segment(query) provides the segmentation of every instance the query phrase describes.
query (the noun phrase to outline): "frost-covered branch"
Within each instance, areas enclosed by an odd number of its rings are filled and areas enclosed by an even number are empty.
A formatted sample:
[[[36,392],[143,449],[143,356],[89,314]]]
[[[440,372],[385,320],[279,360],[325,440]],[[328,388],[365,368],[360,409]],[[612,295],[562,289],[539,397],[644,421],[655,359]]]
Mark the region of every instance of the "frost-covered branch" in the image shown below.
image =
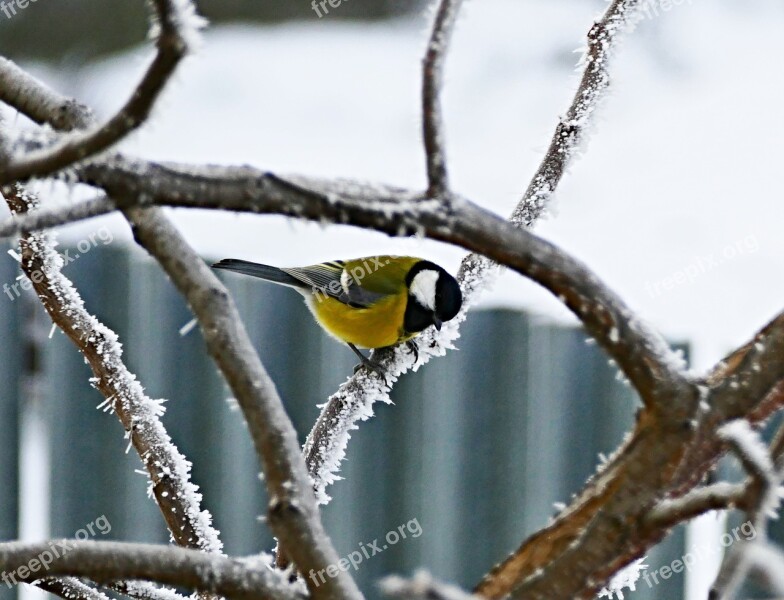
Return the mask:
[[[60,556],[47,566],[47,575],[84,578],[109,587],[120,580],[143,580],[215,594],[238,600],[257,600],[264,597],[273,600],[304,600],[306,596],[301,585],[289,583],[283,574],[270,568],[268,563],[257,559],[244,560],[173,546],[115,542],[80,541],[62,539],[35,543],[12,542],[0,543],[0,570],[12,576],[19,582],[31,582],[41,575],[29,572],[25,578],[18,573],[18,568],[40,558],[45,553],[51,554],[55,548]]]
[[[744,506],[749,495],[747,484],[734,484],[726,482],[720,482],[708,486],[696,488],[680,497],[663,500],[652,509],[647,517],[648,522],[655,527],[668,528],[714,510],[724,510]]]
[[[190,464],[174,445],[160,420],[164,410],[161,401],[148,398],[134,374],[129,372],[122,359],[122,348],[116,334],[89,313],[73,284],[62,272],[63,260],[56,251],[54,243],[46,233],[30,233],[20,240],[22,270],[32,283],[38,297],[52,320],[71,340],[84,356],[93,373],[92,383],[103,395],[118,417],[149,474],[151,489],[175,541],[180,545],[219,553],[222,548],[217,531],[211,526],[212,516],[201,508],[201,497],[196,486],[190,480]],[[25,213],[31,208],[32,198],[15,186],[6,186],[3,193],[13,213]]]
[[[478,600],[478,597],[464,591],[456,586],[438,581],[425,571],[418,571],[412,579],[407,579],[397,576],[390,576],[383,579],[380,583],[380,589],[385,596],[401,600]]]
[[[243,325],[233,300],[221,282],[157,208],[133,208],[125,211],[137,241],[157,260],[187,301],[199,322],[209,352],[225,377],[245,416],[259,459],[262,463],[269,496],[268,521],[290,558],[303,573],[337,564],[339,558],[323,528],[313,492],[294,428],[286,413],[275,386],[261,362]],[[362,597],[350,575],[343,571],[321,585],[307,578],[313,598],[343,598],[349,600]]]
[[[723,368],[716,371],[713,395],[716,405],[721,411],[726,420],[741,418],[762,398],[772,394],[782,395],[779,388],[784,382],[784,311],[757,334],[751,342],[734,353],[721,364]]]
[[[624,33],[633,28],[641,17],[640,8],[643,3],[639,0],[614,0],[588,33],[586,50],[582,58],[583,71],[580,83],[572,102],[565,115],[560,118],[550,145],[538,169],[511,218],[512,222],[531,228],[546,210],[551,198],[572,161],[579,151],[591,126],[600,103],[610,85],[609,61]]]
[[[0,223],[0,238],[8,238],[18,236],[25,232],[42,230],[106,214],[116,210],[116,206],[103,194],[93,198],[61,206],[53,206],[40,209],[30,213],[15,215]]]
[[[49,578],[35,581],[34,584],[38,588],[67,600],[110,600],[109,597],[98,590],[77,579],[69,577],[63,577],[61,578]]]
[[[195,15],[195,9],[190,0],[154,0],[151,4],[155,7],[156,55],[142,79],[122,108],[104,124],[82,131],[66,134],[58,138],[52,145],[18,156],[10,155],[6,164],[0,163],[0,185],[51,174],[105,150],[118,142],[145,122],[157,100],[182,59],[187,53],[194,37],[203,22]]]
[[[5,57],[0,57],[0,101],[12,106],[35,122],[41,124],[47,123],[57,130],[68,131],[77,127],[86,127],[95,120],[92,111],[84,105],[53,90]]]
[[[107,586],[113,591],[138,600],[191,600],[170,587],[158,586],[148,582],[135,580],[136,581],[120,581]]]
[[[746,512],[754,528],[755,534],[754,538],[735,545],[725,557],[718,575],[709,595],[710,600],[725,600],[733,597],[735,592],[752,570],[774,574],[780,569],[783,563],[780,551],[772,549],[767,540],[767,528],[769,519],[776,519],[780,508],[782,473],[775,467],[773,455],[758,433],[754,431],[746,420],[738,419],[720,427],[719,438],[726,442],[733,454],[737,457],[750,477],[748,492],[751,497]],[[782,579],[780,575],[772,580]]]
[[[428,182],[428,196],[432,198],[445,198],[449,192],[449,186],[446,162],[446,150],[443,117],[440,96],[443,84],[444,65],[449,49],[449,45],[463,0],[439,0],[434,19],[423,62],[422,86],[423,138],[426,155]]]
[[[726,442],[733,453],[741,463],[758,490],[757,498],[750,504],[748,511],[755,521],[769,517],[775,517],[779,505],[778,488],[781,478],[775,467],[768,447],[757,432],[752,429],[748,421],[740,419],[731,422],[721,427],[718,433],[720,439]]]

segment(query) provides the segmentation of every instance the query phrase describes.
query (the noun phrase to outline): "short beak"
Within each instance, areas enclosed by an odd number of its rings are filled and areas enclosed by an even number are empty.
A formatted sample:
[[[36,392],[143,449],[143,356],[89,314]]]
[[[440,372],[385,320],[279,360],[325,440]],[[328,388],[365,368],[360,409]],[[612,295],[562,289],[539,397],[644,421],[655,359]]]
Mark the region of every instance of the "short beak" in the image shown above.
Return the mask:
[[[442,326],[442,321],[439,319],[435,317],[434,316],[434,321],[433,323],[435,327],[438,331],[440,331]]]

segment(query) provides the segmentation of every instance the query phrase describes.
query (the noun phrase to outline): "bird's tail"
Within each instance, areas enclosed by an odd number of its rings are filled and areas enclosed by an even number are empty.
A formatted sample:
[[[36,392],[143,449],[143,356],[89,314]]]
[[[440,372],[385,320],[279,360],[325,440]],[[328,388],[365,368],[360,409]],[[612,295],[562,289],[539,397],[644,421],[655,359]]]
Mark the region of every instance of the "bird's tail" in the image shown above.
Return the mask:
[[[213,268],[232,271],[252,276],[276,283],[297,288],[303,287],[303,283],[277,267],[236,259],[224,259],[219,262],[212,265]]]

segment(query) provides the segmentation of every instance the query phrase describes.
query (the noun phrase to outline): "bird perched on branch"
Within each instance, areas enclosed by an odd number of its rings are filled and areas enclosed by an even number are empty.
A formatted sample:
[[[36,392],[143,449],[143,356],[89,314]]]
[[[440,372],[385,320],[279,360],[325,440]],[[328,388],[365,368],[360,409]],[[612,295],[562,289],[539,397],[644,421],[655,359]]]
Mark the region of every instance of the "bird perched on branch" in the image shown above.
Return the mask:
[[[456,316],[462,306],[462,295],[457,281],[441,267],[429,261],[414,257],[384,255],[343,261],[334,261],[298,268],[281,268],[235,259],[225,259],[213,265],[214,268],[237,272],[294,288],[304,296],[307,305],[317,321],[329,334],[348,345],[359,357],[363,365],[383,377],[383,369],[362,354],[358,348],[370,349],[385,348],[405,342],[418,360],[418,350],[413,338],[431,325],[440,331],[442,323],[450,320]]]

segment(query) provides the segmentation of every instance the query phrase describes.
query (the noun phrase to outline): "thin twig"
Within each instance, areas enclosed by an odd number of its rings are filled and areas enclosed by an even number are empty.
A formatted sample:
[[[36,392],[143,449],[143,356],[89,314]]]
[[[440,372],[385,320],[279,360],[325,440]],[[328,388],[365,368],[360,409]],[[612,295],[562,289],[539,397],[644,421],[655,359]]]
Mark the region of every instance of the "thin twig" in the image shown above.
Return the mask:
[[[396,576],[389,576],[382,580],[379,587],[385,596],[401,600],[478,600],[478,597],[464,591],[456,586],[438,581],[425,571],[418,571],[412,579],[406,579]]]
[[[549,147],[539,167],[511,218],[512,223],[531,228],[546,210],[551,198],[583,142],[601,101],[610,85],[609,61],[624,33],[633,27],[639,17],[640,0],[614,0],[590,30],[587,37],[587,48],[581,62],[584,66],[580,84],[566,113],[559,121]]]
[[[444,64],[461,5],[463,0],[440,0],[436,11],[423,62],[422,83],[423,137],[426,155],[428,182],[428,198],[446,198],[449,192],[443,117],[440,96],[443,84]]]
[[[33,177],[46,176],[103,151],[120,141],[145,122],[163,90],[188,50],[187,36],[183,29],[186,25],[180,15],[193,9],[189,2],[179,2],[175,0],[156,0],[151,4],[155,7],[159,33],[156,40],[157,54],[142,79],[122,108],[104,124],[89,130],[67,135],[52,145],[19,157],[12,157],[7,164],[0,164],[0,186],[15,181],[24,181]]]
[[[69,577],[63,577],[61,578],[49,578],[35,581],[34,585],[40,589],[52,594],[56,595],[66,600],[110,600],[109,597],[98,590],[77,579]]]
[[[711,511],[730,509],[744,505],[748,497],[748,484],[734,484],[726,482],[720,482],[704,487],[696,488],[683,496],[662,501],[651,510],[647,518],[648,523],[654,527],[668,528]]]
[[[747,420],[737,420],[724,425],[719,431],[719,437],[724,440],[743,466],[750,477],[747,493],[750,497],[746,511],[755,532],[754,538],[734,546],[724,560],[709,595],[709,600],[724,600],[732,598],[752,568],[765,569],[765,562],[755,564],[751,559],[754,554],[754,548],[767,545],[767,530],[768,520],[776,517],[780,501],[779,492],[782,476],[775,467],[773,458],[768,447],[757,432],[752,429]]]
[[[0,224],[0,238],[5,238],[18,236],[25,232],[38,231],[110,213],[117,209],[104,193],[96,197],[63,206],[52,206],[29,213],[15,215]]]
[[[784,381],[784,323],[784,312],[782,312],[757,334],[751,342],[732,355],[737,357],[731,370],[716,370],[723,376],[715,376],[713,396],[715,405],[726,420],[740,418],[747,414],[749,408],[757,399],[770,393]]]
[[[172,588],[163,586],[157,586],[148,582],[142,581],[120,581],[107,586],[112,590],[136,600],[190,600]]]

